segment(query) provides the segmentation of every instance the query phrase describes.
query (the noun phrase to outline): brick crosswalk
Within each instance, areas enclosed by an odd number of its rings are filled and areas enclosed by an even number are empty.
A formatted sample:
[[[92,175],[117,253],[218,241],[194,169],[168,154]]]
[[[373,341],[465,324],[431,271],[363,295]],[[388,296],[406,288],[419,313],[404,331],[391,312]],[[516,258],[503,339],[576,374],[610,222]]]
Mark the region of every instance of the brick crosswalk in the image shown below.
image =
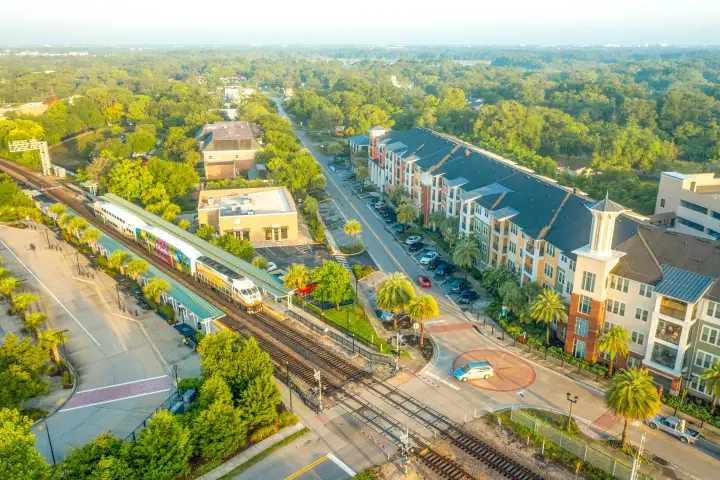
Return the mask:
[[[172,384],[170,377],[166,376],[161,376],[142,380],[77,392],[64,406],[60,411],[67,411],[79,408],[102,404],[125,399],[133,398],[156,393],[168,391]]]

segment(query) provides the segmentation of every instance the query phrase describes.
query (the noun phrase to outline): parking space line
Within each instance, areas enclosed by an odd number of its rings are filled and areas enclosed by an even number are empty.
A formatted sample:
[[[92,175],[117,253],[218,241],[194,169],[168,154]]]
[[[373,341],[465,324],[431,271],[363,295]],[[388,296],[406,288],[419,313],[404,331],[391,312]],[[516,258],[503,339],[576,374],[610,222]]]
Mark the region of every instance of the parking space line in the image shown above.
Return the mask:
[[[347,465],[340,460],[332,453],[328,453],[327,456],[333,462],[344,471],[351,477],[354,477],[357,473],[354,471]]]

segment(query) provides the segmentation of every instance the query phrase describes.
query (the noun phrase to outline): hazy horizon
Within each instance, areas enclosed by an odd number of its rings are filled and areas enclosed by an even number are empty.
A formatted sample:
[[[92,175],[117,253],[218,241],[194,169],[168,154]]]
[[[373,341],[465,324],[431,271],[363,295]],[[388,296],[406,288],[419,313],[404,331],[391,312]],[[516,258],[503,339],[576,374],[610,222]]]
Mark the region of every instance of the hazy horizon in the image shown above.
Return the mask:
[[[2,8],[5,18],[23,20],[4,24],[0,36],[0,44],[9,46],[34,45],[215,45],[232,46],[252,44],[283,45],[371,45],[375,44],[438,45],[585,45],[618,44],[720,45],[720,1],[708,0],[607,0],[601,4],[582,4],[573,0],[519,1],[486,5],[468,0],[448,0],[438,9],[438,2],[399,0],[375,6],[371,3],[350,7],[330,0],[278,1],[268,4],[244,4],[229,0],[217,0],[206,5],[184,0],[126,0],[115,4],[90,0],[67,0],[59,4],[50,0],[37,0],[33,2],[15,2]]]

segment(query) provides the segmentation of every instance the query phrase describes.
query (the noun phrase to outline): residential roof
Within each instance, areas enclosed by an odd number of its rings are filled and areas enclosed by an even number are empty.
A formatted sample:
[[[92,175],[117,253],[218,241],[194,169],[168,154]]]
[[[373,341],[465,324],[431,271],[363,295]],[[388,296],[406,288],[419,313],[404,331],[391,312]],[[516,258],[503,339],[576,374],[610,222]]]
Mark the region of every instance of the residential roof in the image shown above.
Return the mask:
[[[611,273],[647,284],[659,286],[665,277],[664,269],[670,267],[702,276],[713,280],[713,285],[707,294],[711,298],[720,300],[720,284],[716,281],[720,275],[720,246],[714,241],[693,236],[670,231],[649,225],[642,225],[637,228],[637,233],[615,249],[625,253]]]
[[[114,203],[136,215],[150,225],[159,227],[174,236],[189,244],[203,255],[211,258],[247,277],[254,282],[261,288],[276,297],[284,297],[292,295],[293,291],[284,287],[277,279],[265,271],[254,266],[248,262],[238,258],[186,231],[171,223],[166,221],[159,217],[148,212],[142,208],[111,193],[107,193],[101,197],[107,201]]]
[[[448,179],[448,184],[455,185],[459,182],[466,193],[461,197],[467,200],[468,196],[485,208],[497,211],[507,207],[517,212],[511,221],[520,226],[530,237],[537,238],[544,231],[544,239],[561,250],[567,256],[574,259],[573,251],[588,244],[592,220],[591,215],[586,206],[593,202],[566,188],[524,171],[512,162],[499,160],[493,156],[463,142],[424,128],[415,128],[408,130],[387,132],[379,138],[386,145],[403,144],[403,152],[394,152],[405,157],[413,155],[419,158],[414,164],[419,166],[422,170]],[[620,215],[617,220],[613,245],[618,245],[632,236],[640,222],[626,215]]]
[[[663,276],[661,280],[655,287],[655,292],[659,294],[690,303],[695,303],[708,289],[714,282],[713,278],[666,265],[661,265]]]
[[[350,137],[350,142],[356,145],[363,146],[369,146],[370,143],[368,135],[357,135]]]
[[[150,277],[161,278],[167,281],[170,286],[169,295],[202,320],[211,319],[216,319],[225,316],[224,312],[191,291],[177,283],[151,263],[145,276]],[[103,234],[96,243],[102,247],[109,255],[118,250],[126,250],[124,246],[118,242],[113,238]],[[128,252],[134,258],[139,258],[129,250]]]
[[[588,209],[599,212],[608,213],[621,213],[629,210],[617,203],[609,199],[606,193],[606,198],[598,201],[588,206]]]
[[[260,149],[259,144],[255,141],[251,125],[245,121],[228,121],[204,125],[198,132],[195,137],[202,143],[202,151],[223,151],[246,150],[255,150]]]

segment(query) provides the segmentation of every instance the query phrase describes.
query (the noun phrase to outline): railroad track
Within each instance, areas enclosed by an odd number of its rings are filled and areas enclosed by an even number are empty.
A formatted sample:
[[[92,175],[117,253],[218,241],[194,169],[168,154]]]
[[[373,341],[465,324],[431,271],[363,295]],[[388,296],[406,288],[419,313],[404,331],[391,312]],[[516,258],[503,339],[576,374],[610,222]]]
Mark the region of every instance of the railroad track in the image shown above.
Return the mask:
[[[456,463],[440,455],[433,451],[428,449],[417,456],[418,460],[428,468],[443,478],[454,480],[471,480],[472,478]]]
[[[361,370],[356,367],[348,368],[351,364],[338,355],[308,337],[294,328],[286,325],[287,328],[276,327],[282,323],[267,313],[256,315],[239,312],[234,304],[209,288],[179,273],[161,262],[136,244],[109,227],[90,212],[83,200],[77,198],[76,193],[58,187],[57,183],[32,172],[27,171],[0,158],[0,167],[14,177],[42,190],[44,194],[68,206],[105,234],[120,242],[126,248],[160,269],[176,281],[217,306],[227,315],[223,322],[229,328],[236,331],[246,338],[255,337],[260,347],[269,353],[278,368],[288,368],[293,376],[309,386],[314,386],[318,383],[314,378],[315,367],[325,372],[323,378],[324,392],[327,393],[341,386],[352,374],[354,379]],[[310,359],[304,358],[289,351],[288,345],[294,346]]]

